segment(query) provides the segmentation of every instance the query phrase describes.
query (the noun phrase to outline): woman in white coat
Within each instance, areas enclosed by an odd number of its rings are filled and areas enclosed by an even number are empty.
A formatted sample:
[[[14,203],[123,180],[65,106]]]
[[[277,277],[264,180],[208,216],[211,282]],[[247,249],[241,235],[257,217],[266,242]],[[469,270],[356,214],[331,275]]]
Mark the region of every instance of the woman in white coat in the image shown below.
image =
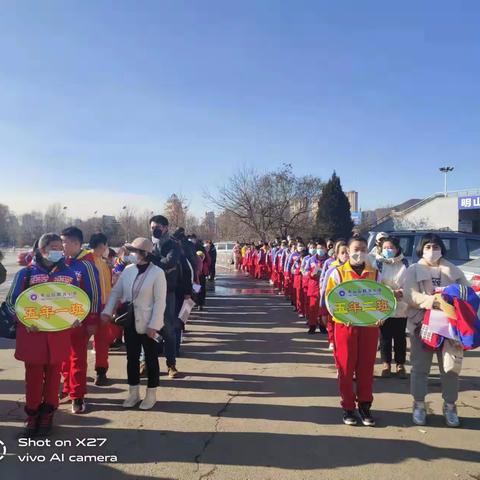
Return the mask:
[[[381,274],[381,282],[392,289],[397,300],[397,307],[395,313],[389,318],[383,321],[380,327],[380,351],[383,364],[383,368],[381,374],[382,377],[391,377],[392,350],[392,345],[394,352],[394,358],[396,365],[396,376],[399,378],[406,378],[406,373],[405,368],[407,344],[406,339],[406,330],[408,305],[403,298],[403,290],[406,273],[409,265],[407,260],[405,259],[398,239],[393,237],[381,238],[380,245],[381,254],[377,254],[376,259],[376,264],[377,268]]]
[[[109,321],[119,300],[123,303],[133,302],[134,321],[124,329],[125,340],[127,352],[127,372],[129,388],[129,395],[123,404],[124,408],[132,408],[140,402],[139,386],[140,382],[140,351],[144,349],[148,375],[148,381],[146,395],[139,408],[143,410],[151,409],[156,404],[156,390],[159,384],[159,365],[157,349],[158,331],[163,327],[167,288],[165,275],[163,270],[151,263],[153,244],[148,238],[137,238],[132,243],[124,246],[131,252],[131,264],[125,268],[112,290],[108,302],[102,314],[103,321]]]
[[[410,334],[411,352],[411,393],[414,399],[413,416],[413,422],[417,425],[425,425],[427,421],[427,416],[425,400],[428,390],[428,377],[431,367],[434,351],[425,347],[420,337],[420,333],[426,310],[441,308],[434,294],[443,288],[455,283],[460,285],[469,286],[468,282],[460,269],[445,259],[446,248],[441,238],[432,233],[424,235],[417,248],[418,263],[411,265],[407,271],[404,287],[404,294],[409,306],[407,328]],[[443,410],[447,426],[457,428],[460,424],[455,403],[458,397],[458,374],[453,371],[447,372],[443,371],[440,354],[439,362],[442,386],[442,396],[444,401]]]

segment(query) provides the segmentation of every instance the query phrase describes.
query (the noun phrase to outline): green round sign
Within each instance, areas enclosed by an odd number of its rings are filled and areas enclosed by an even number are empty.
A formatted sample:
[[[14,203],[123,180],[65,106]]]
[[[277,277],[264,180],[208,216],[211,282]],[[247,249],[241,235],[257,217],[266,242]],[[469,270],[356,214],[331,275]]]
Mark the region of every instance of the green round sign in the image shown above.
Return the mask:
[[[370,280],[354,280],[344,282],[338,285],[331,291],[327,297],[327,307],[331,315],[339,322],[356,326],[370,326],[374,325],[379,321],[389,318],[396,311],[396,300],[392,290],[388,287],[378,282]]]
[[[41,331],[49,331],[51,332],[69,329],[77,320],[81,322],[85,319],[90,310],[90,300],[87,294],[83,290],[78,287],[64,283],[58,282],[49,282],[33,286],[23,292],[18,296],[15,306],[15,311],[19,321],[28,327],[35,327]]]

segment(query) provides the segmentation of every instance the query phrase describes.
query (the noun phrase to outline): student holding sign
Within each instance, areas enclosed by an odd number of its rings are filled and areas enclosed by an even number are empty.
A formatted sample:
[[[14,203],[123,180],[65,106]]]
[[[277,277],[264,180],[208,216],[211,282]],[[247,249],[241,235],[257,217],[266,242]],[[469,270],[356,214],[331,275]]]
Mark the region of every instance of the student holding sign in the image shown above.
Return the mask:
[[[358,326],[343,322],[333,314],[333,320],[335,324],[335,357],[338,370],[338,376],[341,399],[341,404],[344,410],[343,421],[346,425],[357,425],[357,419],[355,413],[356,402],[362,423],[366,426],[374,426],[375,422],[371,414],[370,410],[373,399],[373,373],[379,335],[379,329],[376,325],[370,326]],[[359,237],[350,239],[348,244],[349,250],[349,260],[332,271],[327,281],[326,293],[327,297],[339,285],[350,280],[377,280],[378,273],[368,262],[367,240]],[[358,302],[346,302],[346,308],[354,318],[361,307]],[[354,373],[356,377],[356,395],[354,391],[353,381]]]
[[[58,331],[39,331],[44,321],[48,324],[43,326],[48,328],[49,319],[53,316],[53,309],[44,306],[26,311],[24,318],[31,318],[33,322],[29,327],[18,321],[16,341],[15,359],[25,362],[25,392],[26,400],[25,411],[27,415],[23,436],[28,437],[36,435],[48,435],[51,431],[54,412],[58,406],[58,393],[60,382],[60,370],[62,362],[68,358],[70,351],[71,328]],[[39,240],[38,249],[30,265],[20,270],[16,275],[7,298],[7,305],[12,315],[18,317],[15,305],[22,292],[36,285],[57,282],[77,286],[77,278],[74,270],[66,266],[64,261],[61,238],[56,234],[47,232]],[[30,298],[35,300],[35,294],[31,293]],[[79,326],[77,322],[71,326]]]

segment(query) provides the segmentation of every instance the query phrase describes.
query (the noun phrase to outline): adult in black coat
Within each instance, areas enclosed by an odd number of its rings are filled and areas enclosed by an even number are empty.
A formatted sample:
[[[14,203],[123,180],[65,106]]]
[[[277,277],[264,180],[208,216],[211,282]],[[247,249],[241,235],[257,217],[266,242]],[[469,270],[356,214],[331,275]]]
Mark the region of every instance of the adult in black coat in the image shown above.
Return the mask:
[[[176,293],[178,281],[180,257],[180,251],[178,246],[174,239],[169,235],[169,223],[167,218],[161,215],[155,215],[150,220],[150,225],[154,247],[152,263],[162,268],[166,276],[167,286],[167,294],[164,327],[162,331],[165,343],[165,352],[168,374],[172,379],[179,375],[176,366],[176,357],[177,333],[179,328],[180,322],[176,313]]]

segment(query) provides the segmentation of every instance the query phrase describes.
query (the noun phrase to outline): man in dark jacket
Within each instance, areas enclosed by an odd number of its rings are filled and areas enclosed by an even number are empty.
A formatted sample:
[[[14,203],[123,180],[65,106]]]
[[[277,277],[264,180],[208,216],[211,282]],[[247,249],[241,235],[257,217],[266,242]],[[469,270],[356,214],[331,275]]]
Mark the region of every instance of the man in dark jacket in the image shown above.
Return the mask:
[[[165,316],[163,334],[165,342],[165,354],[169,378],[174,378],[178,376],[178,371],[176,367],[176,337],[179,326],[179,322],[176,312],[176,292],[179,272],[180,252],[177,244],[171,237],[169,233],[169,223],[167,218],[161,215],[155,215],[150,220],[150,225],[154,247],[152,263],[160,267],[165,273],[167,284],[167,292]]]

